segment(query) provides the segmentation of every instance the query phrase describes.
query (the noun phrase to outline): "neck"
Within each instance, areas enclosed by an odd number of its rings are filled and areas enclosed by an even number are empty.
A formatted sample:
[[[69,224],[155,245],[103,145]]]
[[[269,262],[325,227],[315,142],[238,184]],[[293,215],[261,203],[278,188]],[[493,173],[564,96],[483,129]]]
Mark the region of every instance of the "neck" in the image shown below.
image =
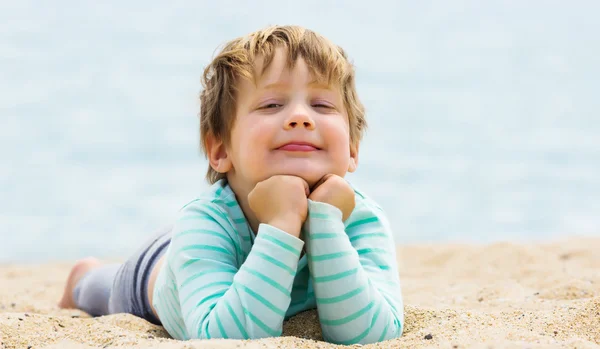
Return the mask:
[[[228,176],[227,179],[229,185],[233,191],[246,219],[248,222],[253,232],[256,234],[258,233],[258,227],[260,223],[256,217],[254,213],[249,206],[248,195],[253,188],[239,183],[235,179]]]

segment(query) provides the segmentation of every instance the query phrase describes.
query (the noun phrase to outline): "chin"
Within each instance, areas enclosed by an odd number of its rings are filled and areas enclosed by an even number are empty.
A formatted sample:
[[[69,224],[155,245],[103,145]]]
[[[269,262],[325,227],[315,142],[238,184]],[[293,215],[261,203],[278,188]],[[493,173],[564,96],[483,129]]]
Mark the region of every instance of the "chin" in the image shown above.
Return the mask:
[[[316,171],[313,169],[309,169],[306,167],[303,168],[295,169],[283,169],[274,173],[270,174],[269,177],[277,175],[283,175],[296,176],[301,178],[305,180],[308,184],[311,189],[322,177],[329,172],[323,171]]]

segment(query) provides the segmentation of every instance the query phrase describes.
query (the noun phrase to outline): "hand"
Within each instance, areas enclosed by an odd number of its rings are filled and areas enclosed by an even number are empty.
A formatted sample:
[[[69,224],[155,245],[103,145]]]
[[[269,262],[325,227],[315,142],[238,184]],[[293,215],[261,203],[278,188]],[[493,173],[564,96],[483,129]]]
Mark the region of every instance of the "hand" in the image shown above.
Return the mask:
[[[332,174],[328,174],[323,177],[317,182],[308,198],[313,201],[316,201],[326,203],[336,207],[342,212],[342,221],[345,221],[350,215],[354,209],[355,205],[355,196],[354,191],[346,181],[342,177]]]
[[[302,224],[306,221],[308,206],[307,197],[309,193],[309,187],[306,181],[300,177],[283,175],[276,175],[258,183],[248,195],[248,201],[250,208],[254,213],[259,222],[269,224],[294,236],[299,237]]]

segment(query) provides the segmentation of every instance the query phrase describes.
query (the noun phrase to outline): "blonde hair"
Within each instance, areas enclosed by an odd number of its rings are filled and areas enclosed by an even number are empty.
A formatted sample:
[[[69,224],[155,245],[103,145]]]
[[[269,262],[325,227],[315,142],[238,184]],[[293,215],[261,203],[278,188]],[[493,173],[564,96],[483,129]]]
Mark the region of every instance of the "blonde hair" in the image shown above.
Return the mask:
[[[335,85],[340,87],[345,109],[348,115],[350,139],[352,145],[358,145],[366,127],[365,112],[356,92],[354,68],[343,49],[313,31],[297,26],[272,26],[228,42],[205,69],[202,79],[203,90],[200,95],[200,140],[203,153],[207,155],[206,136],[211,135],[228,146],[230,141],[230,132],[235,121],[236,97],[236,81],[241,78],[256,79],[254,72],[255,58],[260,57],[263,61],[263,73],[269,66],[277,48],[284,48],[287,52],[287,65],[292,68],[299,56],[304,59],[312,75],[327,82],[331,86]],[[217,172],[209,165],[206,177],[211,184],[226,176]]]

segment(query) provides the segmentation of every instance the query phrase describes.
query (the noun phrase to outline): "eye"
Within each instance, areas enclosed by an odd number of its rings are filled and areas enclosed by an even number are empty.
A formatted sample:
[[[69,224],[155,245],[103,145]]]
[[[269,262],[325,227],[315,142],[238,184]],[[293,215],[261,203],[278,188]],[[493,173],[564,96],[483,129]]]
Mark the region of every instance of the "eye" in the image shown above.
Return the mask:
[[[270,104],[266,104],[260,107],[259,109],[274,109],[279,108],[283,106],[282,104],[274,103],[268,103]]]
[[[313,109],[314,108],[315,108],[327,110],[334,110],[336,109],[335,106],[330,103],[322,101],[317,101],[312,104]]]

